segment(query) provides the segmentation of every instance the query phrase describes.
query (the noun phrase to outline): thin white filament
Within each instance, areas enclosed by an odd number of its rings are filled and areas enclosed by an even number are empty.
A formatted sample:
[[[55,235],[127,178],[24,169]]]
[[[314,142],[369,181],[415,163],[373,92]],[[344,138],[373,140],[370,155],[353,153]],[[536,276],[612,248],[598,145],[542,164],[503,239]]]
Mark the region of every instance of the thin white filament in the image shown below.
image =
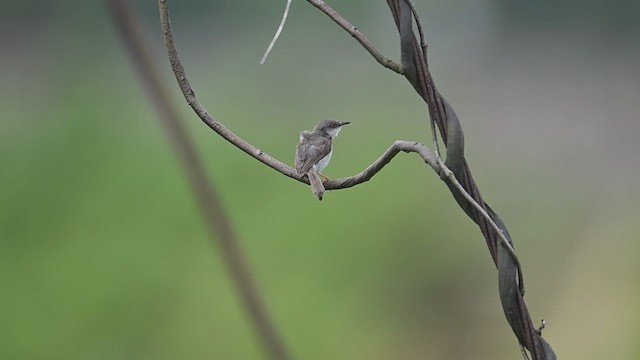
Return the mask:
[[[287,2],[282,19],[278,28],[272,40],[262,58],[259,65],[263,65],[265,62],[281,33],[287,18],[290,7],[292,0],[287,0]]]

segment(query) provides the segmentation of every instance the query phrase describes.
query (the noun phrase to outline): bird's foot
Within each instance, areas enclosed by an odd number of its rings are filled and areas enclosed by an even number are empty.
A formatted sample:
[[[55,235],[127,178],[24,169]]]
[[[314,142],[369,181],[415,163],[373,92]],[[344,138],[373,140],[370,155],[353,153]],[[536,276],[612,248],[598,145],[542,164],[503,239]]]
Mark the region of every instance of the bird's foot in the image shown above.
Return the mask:
[[[332,180],[329,177],[321,173],[319,173],[319,175],[322,179],[324,183],[325,182]]]

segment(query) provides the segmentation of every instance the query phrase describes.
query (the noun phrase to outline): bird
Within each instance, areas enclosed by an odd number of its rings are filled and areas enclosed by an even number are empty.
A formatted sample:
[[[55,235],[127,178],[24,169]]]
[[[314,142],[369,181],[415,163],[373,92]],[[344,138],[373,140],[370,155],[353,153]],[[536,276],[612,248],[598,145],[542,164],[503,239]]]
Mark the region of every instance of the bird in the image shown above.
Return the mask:
[[[333,141],[338,135],[343,126],[350,124],[351,122],[342,122],[330,119],[325,119],[317,123],[312,131],[304,131],[300,133],[300,141],[296,148],[296,154],[295,159],[296,171],[299,177],[307,176],[309,180],[313,194],[321,201],[324,195],[325,189],[321,177],[328,181],[328,177],[321,173],[328,165],[332,157],[333,151]]]

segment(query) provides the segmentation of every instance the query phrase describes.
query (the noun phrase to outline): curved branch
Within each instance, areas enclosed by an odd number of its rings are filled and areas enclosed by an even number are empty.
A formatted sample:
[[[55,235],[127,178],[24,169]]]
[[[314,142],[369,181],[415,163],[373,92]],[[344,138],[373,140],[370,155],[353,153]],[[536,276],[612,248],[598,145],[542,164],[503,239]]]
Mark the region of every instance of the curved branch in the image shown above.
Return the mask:
[[[361,172],[350,177],[327,181],[324,184],[326,190],[335,190],[349,188],[368,181],[393,159],[400,151],[408,153],[417,153],[429,165],[437,172],[439,171],[439,165],[436,157],[427,147],[420,143],[416,142],[402,141],[398,140],[393,143],[381,156],[365,169]]]
[[[181,90],[187,102],[205,124],[218,134],[238,148],[266,165],[283,174],[294,179],[305,182],[296,173],[294,169],[265,153],[236,135],[209,114],[203,106],[199,103],[186,75],[184,68],[179,58],[174,42],[169,13],[167,0],[158,0],[159,6],[161,23],[164,34],[165,44],[172,69]]]
[[[402,75],[403,73],[402,65],[395,62],[382,54],[356,27],[351,24],[322,0],[306,0],[311,4],[327,15],[342,28],[358,41],[374,58],[377,61],[383,66],[397,73]]]

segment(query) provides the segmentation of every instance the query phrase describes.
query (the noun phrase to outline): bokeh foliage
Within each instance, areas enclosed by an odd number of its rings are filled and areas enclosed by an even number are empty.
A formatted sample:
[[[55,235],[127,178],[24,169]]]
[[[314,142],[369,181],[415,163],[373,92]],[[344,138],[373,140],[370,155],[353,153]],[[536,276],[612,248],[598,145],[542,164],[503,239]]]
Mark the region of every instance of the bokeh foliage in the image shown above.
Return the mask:
[[[111,27],[105,7],[100,2],[3,2],[0,37],[9,49],[0,55],[0,314],[0,359],[141,359],[260,358],[260,351],[216,251],[208,240],[182,173]],[[637,154],[639,76],[634,66],[639,52],[626,44],[639,39],[633,25],[589,28],[566,12],[562,23],[583,25],[545,28],[542,20],[512,36],[509,18],[516,15],[500,2],[482,1],[470,8],[460,1],[420,4],[433,58],[431,69],[464,123],[469,159],[484,195],[509,226],[528,278],[527,299],[533,315],[548,320],[547,336],[562,359],[615,353],[617,359],[638,357],[637,254],[638,223]],[[504,358],[518,356],[495,290],[495,273],[479,232],[459,210],[440,181],[412,156],[400,156],[369,184],[331,193],[319,204],[307,188],[264,167],[215,137],[184,107],[185,117],[229,210],[273,315],[295,355],[305,359]],[[429,141],[423,105],[401,78],[381,68],[343,32],[305,3],[295,2],[286,29],[265,67],[256,65],[277,24],[284,3],[193,1],[173,4],[174,27],[181,52],[199,98],[226,126],[278,158],[291,162],[299,131],[310,128],[320,118],[331,117],[354,122],[336,141],[336,155],[326,173],[335,178],[360,171],[396,139]],[[389,56],[397,57],[395,29],[385,5],[361,1],[335,5]],[[153,2],[138,2],[149,36],[171,84]],[[622,22],[635,13],[610,11]],[[505,132],[503,140],[487,137],[497,128]],[[514,194],[517,183],[531,191]],[[464,314],[450,311],[466,304]],[[575,29],[590,29],[583,38]]]

